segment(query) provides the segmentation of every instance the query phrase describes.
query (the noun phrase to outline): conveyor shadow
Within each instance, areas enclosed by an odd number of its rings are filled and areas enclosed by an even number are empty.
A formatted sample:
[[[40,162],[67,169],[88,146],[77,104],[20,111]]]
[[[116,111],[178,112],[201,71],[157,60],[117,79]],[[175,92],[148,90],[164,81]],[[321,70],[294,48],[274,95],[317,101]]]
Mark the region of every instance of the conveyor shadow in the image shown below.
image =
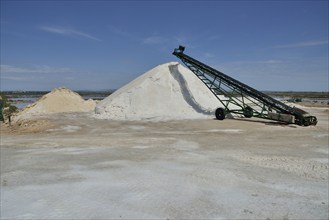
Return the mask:
[[[189,89],[186,81],[179,71],[178,68],[179,63],[175,65],[171,65],[169,66],[169,70],[171,74],[178,83],[179,83],[182,93],[184,99],[196,112],[201,113],[207,115],[213,115],[213,112],[205,109],[197,102],[193,96],[193,95]]]
[[[279,126],[284,127],[297,128],[297,125],[285,123],[286,122],[272,121],[268,121],[256,119],[244,118],[231,118],[227,119],[224,120],[233,120],[246,122],[253,123],[260,123],[271,126]],[[215,117],[214,120],[217,120]]]

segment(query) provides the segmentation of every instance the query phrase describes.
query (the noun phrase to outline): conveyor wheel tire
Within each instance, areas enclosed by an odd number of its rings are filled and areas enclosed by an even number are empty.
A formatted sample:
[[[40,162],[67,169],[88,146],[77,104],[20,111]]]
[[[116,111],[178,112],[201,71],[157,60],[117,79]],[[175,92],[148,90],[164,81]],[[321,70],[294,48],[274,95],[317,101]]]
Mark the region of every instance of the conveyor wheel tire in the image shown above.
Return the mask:
[[[247,118],[251,118],[253,115],[253,109],[251,107],[247,106],[244,110],[243,115]]]
[[[225,118],[225,110],[222,108],[217,108],[215,114],[216,118],[219,120],[224,120]]]
[[[311,123],[310,124],[315,126],[317,123],[317,118],[315,116],[311,116],[311,121],[310,119]]]

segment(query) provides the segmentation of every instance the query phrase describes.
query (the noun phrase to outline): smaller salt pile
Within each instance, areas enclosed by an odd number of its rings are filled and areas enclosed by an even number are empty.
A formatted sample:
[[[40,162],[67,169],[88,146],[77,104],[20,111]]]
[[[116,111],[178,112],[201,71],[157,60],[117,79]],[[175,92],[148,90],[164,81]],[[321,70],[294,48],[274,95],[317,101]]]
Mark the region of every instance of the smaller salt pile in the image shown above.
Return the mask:
[[[96,103],[94,100],[89,100],[85,101],[79,94],[72,91],[66,88],[58,88],[53,90],[49,93],[43,96],[38,100],[32,104],[28,106],[18,113],[17,119],[26,118],[43,114],[55,113],[70,112],[90,112],[94,110]]]
[[[188,119],[213,118],[215,109],[220,104],[216,98],[200,80],[188,69],[176,62],[170,62],[158,66],[150,70],[118,90],[97,104],[95,110],[96,118],[118,120],[167,120]]]

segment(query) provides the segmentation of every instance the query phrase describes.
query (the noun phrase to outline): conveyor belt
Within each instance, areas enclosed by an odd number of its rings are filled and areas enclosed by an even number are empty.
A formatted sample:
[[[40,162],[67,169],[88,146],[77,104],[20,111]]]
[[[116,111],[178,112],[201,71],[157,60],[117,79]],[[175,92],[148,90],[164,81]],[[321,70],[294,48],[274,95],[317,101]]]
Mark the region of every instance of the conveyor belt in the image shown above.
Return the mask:
[[[176,49],[175,49],[173,53],[178,58],[203,82],[222,104],[224,108],[218,111],[225,111],[221,114],[233,113],[242,114],[246,117],[257,117],[297,124],[306,126],[311,125],[316,125],[317,121],[316,117],[300,109],[293,107],[291,107],[257,90],[223,73],[189,56],[183,53],[185,48],[186,47],[180,46]]]

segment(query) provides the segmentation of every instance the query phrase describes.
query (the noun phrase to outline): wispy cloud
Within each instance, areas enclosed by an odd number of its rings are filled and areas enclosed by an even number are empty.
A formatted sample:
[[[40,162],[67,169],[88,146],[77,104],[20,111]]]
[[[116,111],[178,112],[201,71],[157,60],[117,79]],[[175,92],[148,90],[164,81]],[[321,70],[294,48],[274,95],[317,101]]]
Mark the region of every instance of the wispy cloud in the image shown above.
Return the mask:
[[[273,47],[275,48],[295,48],[308,47],[313,46],[328,45],[329,41],[327,40],[315,40],[313,41],[308,41],[295,43],[282,45],[277,45]]]
[[[217,35],[211,35],[207,37],[207,40],[212,41],[213,41],[217,40],[221,37]]]
[[[214,56],[214,54],[207,52],[205,54],[204,52],[204,57],[207,58],[213,58]]]
[[[133,35],[128,32],[122,29],[112,25],[109,25],[108,27],[111,32],[118,35],[125,37],[130,37]]]
[[[7,74],[14,73],[54,73],[69,73],[73,72],[73,70],[69,68],[56,68],[45,65],[42,65],[36,66],[32,68],[25,68],[9,65],[0,65],[1,73]]]
[[[265,65],[276,64],[287,63],[288,61],[275,60],[269,59],[267,60],[252,60],[236,61],[228,62],[225,64],[229,64],[234,66],[235,65]]]
[[[163,44],[169,41],[169,39],[164,37],[158,36],[149,36],[151,37],[146,37],[143,41],[144,44]]]
[[[42,26],[44,27],[40,27],[40,29],[47,32],[54,33],[66,36],[73,37],[82,37],[93,40],[98,41],[102,41],[102,40],[91,35],[74,29],[68,28],[58,27]]]
[[[276,64],[283,63],[283,61],[277,60],[273,60],[269,59],[271,60],[263,60],[247,61],[240,61],[240,63],[255,64]]]
[[[32,79],[29,77],[23,77],[9,76],[4,76],[0,78],[3,79],[4,79],[16,81],[26,81]]]

